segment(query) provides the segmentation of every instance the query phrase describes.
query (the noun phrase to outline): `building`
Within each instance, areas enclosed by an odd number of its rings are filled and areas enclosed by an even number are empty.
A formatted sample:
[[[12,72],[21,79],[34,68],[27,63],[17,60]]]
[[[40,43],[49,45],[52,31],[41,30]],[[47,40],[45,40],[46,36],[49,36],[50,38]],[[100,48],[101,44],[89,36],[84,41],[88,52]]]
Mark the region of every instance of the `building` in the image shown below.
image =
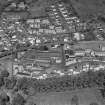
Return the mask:
[[[73,55],[78,56],[85,56],[86,52],[83,50],[78,50],[80,51],[75,51],[75,54]]]
[[[28,77],[26,78],[31,78],[31,74],[27,73],[19,72],[17,72],[16,76],[19,78]]]
[[[94,52],[95,56],[104,57],[105,57],[105,51],[96,51]]]

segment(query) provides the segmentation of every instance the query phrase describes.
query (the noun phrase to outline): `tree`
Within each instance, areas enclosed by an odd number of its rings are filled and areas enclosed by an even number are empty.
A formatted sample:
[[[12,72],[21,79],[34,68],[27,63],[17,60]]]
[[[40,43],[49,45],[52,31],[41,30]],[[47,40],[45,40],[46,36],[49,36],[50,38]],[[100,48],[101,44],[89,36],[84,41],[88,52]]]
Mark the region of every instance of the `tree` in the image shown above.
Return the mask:
[[[91,102],[93,103],[90,103],[90,105],[97,105],[99,104],[95,102]]]
[[[0,86],[1,88],[4,84],[4,78],[0,77]]]
[[[22,90],[26,88],[27,88],[28,84],[28,79],[25,77],[18,79],[17,83],[16,87],[17,85],[18,90]]]
[[[15,77],[11,77],[13,78],[6,78],[5,81],[5,87],[8,89],[13,89],[15,86],[17,81]]]
[[[17,93],[15,97],[14,97],[12,101],[12,105],[25,105],[25,101],[26,102],[23,96],[18,93]]]
[[[32,88],[33,82],[32,80],[28,79],[25,77],[23,78],[21,78],[18,80],[15,88],[18,90],[24,91],[22,92],[27,95],[29,94],[33,94],[30,92],[34,91],[34,88]]]
[[[4,92],[3,91],[0,95],[0,105],[6,105],[6,102],[7,104],[10,100],[10,97]]]
[[[1,73],[1,77],[8,77],[9,76],[9,72],[6,70],[2,70]]]

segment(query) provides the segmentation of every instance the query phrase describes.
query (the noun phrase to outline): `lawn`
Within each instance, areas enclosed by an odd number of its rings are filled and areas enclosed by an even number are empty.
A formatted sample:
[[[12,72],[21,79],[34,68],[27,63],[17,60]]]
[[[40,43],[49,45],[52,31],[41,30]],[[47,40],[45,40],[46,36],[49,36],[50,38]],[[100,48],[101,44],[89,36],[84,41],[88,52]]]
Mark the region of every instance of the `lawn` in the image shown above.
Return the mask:
[[[48,93],[38,94],[35,96],[30,97],[29,101],[30,100],[33,100],[36,105],[71,105],[71,100],[74,95],[77,95],[79,99],[79,105],[88,105],[92,102],[95,102],[99,104],[99,105],[105,105],[105,104],[104,104],[100,101],[103,101],[100,99],[101,97],[97,95],[96,97],[96,93],[97,93],[96,88],[95,90],[93,89],[81,89],[83,90],[79,90],[68,92],[70,91],[64,92],[60,92],[56,93],[58,92]]]

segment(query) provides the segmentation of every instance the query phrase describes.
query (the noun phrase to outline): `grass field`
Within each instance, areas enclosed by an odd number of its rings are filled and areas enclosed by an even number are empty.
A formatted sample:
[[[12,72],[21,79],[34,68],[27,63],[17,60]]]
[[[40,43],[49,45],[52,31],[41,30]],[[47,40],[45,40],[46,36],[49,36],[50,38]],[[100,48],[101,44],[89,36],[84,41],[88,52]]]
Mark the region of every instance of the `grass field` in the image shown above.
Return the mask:
[[[29,97],[31,98],[28,100],[33,100],[36,105],[71,105],[71,100],[74,95],[77,95],[79,99],[79,105],[88,105],[92,102],[95,102],[99,104],[100,105],[105,105],[105,104],[103,104],[101,99],[100,99],[101,97],[96,96],[96,92],[97,92],[95,88],[95,90],[91,89],[81,89],[83,90],[79,90],[68,92],[63,92],[55,93],[57,92],[53,93],[55,92],[51,93],[49,93],[43,94],[45,93],[41,94],[37,94],[36,96]]]

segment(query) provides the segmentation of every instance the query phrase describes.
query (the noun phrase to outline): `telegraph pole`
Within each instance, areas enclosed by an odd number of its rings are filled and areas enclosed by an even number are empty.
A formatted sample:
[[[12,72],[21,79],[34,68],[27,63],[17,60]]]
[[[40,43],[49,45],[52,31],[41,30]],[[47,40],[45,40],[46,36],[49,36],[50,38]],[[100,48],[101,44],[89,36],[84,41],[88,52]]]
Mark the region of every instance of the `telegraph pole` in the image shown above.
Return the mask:
[[[14,59],[13,54],[13,44],[12,46],[12,55],[11,53],[12,57],[12,77],[13,75],[13,60],[14,62],[13,57]]]

